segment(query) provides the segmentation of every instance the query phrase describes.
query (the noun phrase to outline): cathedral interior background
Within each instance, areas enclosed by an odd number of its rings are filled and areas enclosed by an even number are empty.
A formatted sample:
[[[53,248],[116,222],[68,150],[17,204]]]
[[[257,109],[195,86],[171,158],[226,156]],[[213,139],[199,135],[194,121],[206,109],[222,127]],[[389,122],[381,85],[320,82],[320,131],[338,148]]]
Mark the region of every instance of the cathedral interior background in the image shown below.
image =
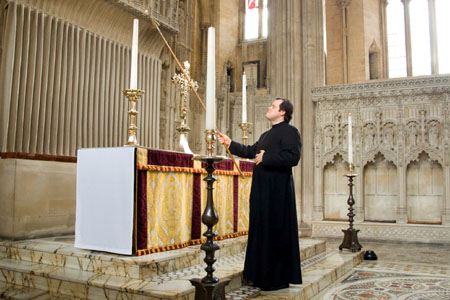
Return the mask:
[[[122,147],[126,141],[128,108],[123,92],[129,85],[133,18],[139,19],[138,88],[145,92],[138,106],[138,139],[141,147],[180,152],[178,127],[183,120],[182,97],[173,76],[182,72],[151,21],[157,19],[161,30],[180,62],[189,61],[191,78],[197,82],[200,98],[206,98],[207,29],[210,25],[216,27],[216,109],[218,129],[240,142],[242,135],[242,73],[246,74],[247,119],[252,125],[248,135],[250,144],[271,127],[264,114],[275,96],[290,98],[294,104],[293,124],[302,134],[302,158],[294,173],[300,237],[311,238],[340,238],[347,223],[348,172],[348,114],[353,118],[353,161],[355,169],[355,226],[360,230],[359,239],[376,243],[380,241],[427,243],[446,245],[450,243],[450,70],[448,29],[450,21],[446,15],[450,6],[447,0],[282,0],[215,1],[201,0],[96,0],[58,1],[36,0],[0,0],[0,236],[7,241],[73,235],[75,227],[77,149],[85,148]],[[188,141],[193,153],[204,152],[205,113],[191,92],[186,108],[186,123],[189,127]],[[217,153],[224,155],[226,151],[217,145]]]

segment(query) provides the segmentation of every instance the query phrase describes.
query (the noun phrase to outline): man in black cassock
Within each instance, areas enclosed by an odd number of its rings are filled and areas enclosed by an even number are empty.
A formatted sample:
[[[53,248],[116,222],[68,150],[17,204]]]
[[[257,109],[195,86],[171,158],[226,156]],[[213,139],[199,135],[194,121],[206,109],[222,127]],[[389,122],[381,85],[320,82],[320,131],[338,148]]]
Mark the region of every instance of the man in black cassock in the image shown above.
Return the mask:
[[[272,128],[261,135],[260,139],[254,145],[246,146],[233,141],[227,136],[217,131],[220,143],[227,145],[232,153],[241,157],[254,159],[255,163],[250,198],[250,216],[248,242],[243,276],[245,280],[264,290],[275,290],[289,287],[289,283],[298,284],[302,283],[300,264],[300,257],[295,195],[292,168],[299,163],[301,148],[301,139],[298,129],[288,124],[292,117],[293,105],[288,99],[276,98],[268,109],[265,117],[272,123]]]

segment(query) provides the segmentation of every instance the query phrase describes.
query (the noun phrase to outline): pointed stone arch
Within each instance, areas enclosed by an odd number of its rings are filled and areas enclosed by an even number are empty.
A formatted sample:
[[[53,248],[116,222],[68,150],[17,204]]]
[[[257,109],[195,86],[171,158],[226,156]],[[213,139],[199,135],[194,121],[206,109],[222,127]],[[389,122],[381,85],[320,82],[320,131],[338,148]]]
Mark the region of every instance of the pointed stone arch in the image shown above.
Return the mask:
[[[332,160],[327,163],[324,169],[323,178],[324,186],[323,184],[324,214],[323,216],[325,220],[342,221],[348,220],[347,214],[348,210],[347,202],[348,198],[348,184],[347,179],[344,175],[348,173],[348,166],[341,153],[335,153]]]
[[[408,223],[419,224],[442,224],[442,220],[444,212],[444,175],[442,165],[432,157],[425,151],[421,151],[414,160],[411,160],[408,165],[406,174],[407,180],[406,186],[407,192],[407,217]]]

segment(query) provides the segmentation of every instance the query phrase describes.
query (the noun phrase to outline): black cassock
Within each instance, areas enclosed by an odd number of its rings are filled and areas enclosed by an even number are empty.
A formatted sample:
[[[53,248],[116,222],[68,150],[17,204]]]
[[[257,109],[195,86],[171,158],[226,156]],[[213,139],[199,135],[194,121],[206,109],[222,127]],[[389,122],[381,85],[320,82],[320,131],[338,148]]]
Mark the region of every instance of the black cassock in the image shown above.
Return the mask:
[[[245,146],[233,141],[229,148],[232,153],[244,158],[253,158],[261,150],[265,150],[261,164],[255,166],[253,172],[253,178],[250,197],[250,217],[248,243],[243,276],[246,280],[253,281],[254,285],[266,290],[276,289],[288,287],[289,283],[302,284],[297,220],[294,185],[292,174],[292,167],[298,164],[301,151],[301,138],[297,129],[284,121],[275,125],[268,131],[262,134],[258,142],[251,146]]]

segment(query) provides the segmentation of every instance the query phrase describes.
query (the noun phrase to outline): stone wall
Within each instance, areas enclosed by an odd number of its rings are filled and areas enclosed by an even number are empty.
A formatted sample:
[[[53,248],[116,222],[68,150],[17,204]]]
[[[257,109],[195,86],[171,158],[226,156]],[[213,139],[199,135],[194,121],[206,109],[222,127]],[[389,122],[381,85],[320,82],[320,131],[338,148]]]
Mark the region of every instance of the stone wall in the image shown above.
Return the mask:
[[[378,79],[385,78],[385,68],[388,67],[382,63],[386,56],[384,48],[386,41],[384,29],[384,9],[385,1],[375,0],[362,0],[358,1],[344,0],[325,0],[326,22],[326,45],[327,49],[326,70],[326,81],[328,85],[362,82],[372,79]]]
[[[354,190],[356,215],[356,222],[363,222],[366,227],[375,222],[390,224],[420,224],[438,226],[450,225],[450,121],[449,116],[450,76],[435,76],[437,77],[411,78],[396,80],[376,81],[368,83],[334,86],[312,89],[312,96],[316,104],[315,153],[315,179],[314,214],[313,234],[318,234],[314,227],[319,228],[318,222],[329,220],[346,222],[348,190],[346,179],[343,175],[348,173],[347,165],[348,157],[347,116],[351,112],[353,120],[353,157],[357,176]]]
[[[75,225],[76,163],[17,159],[0,159],[0,237],[14,239],[30,238],[35,237],[74,234]]]

